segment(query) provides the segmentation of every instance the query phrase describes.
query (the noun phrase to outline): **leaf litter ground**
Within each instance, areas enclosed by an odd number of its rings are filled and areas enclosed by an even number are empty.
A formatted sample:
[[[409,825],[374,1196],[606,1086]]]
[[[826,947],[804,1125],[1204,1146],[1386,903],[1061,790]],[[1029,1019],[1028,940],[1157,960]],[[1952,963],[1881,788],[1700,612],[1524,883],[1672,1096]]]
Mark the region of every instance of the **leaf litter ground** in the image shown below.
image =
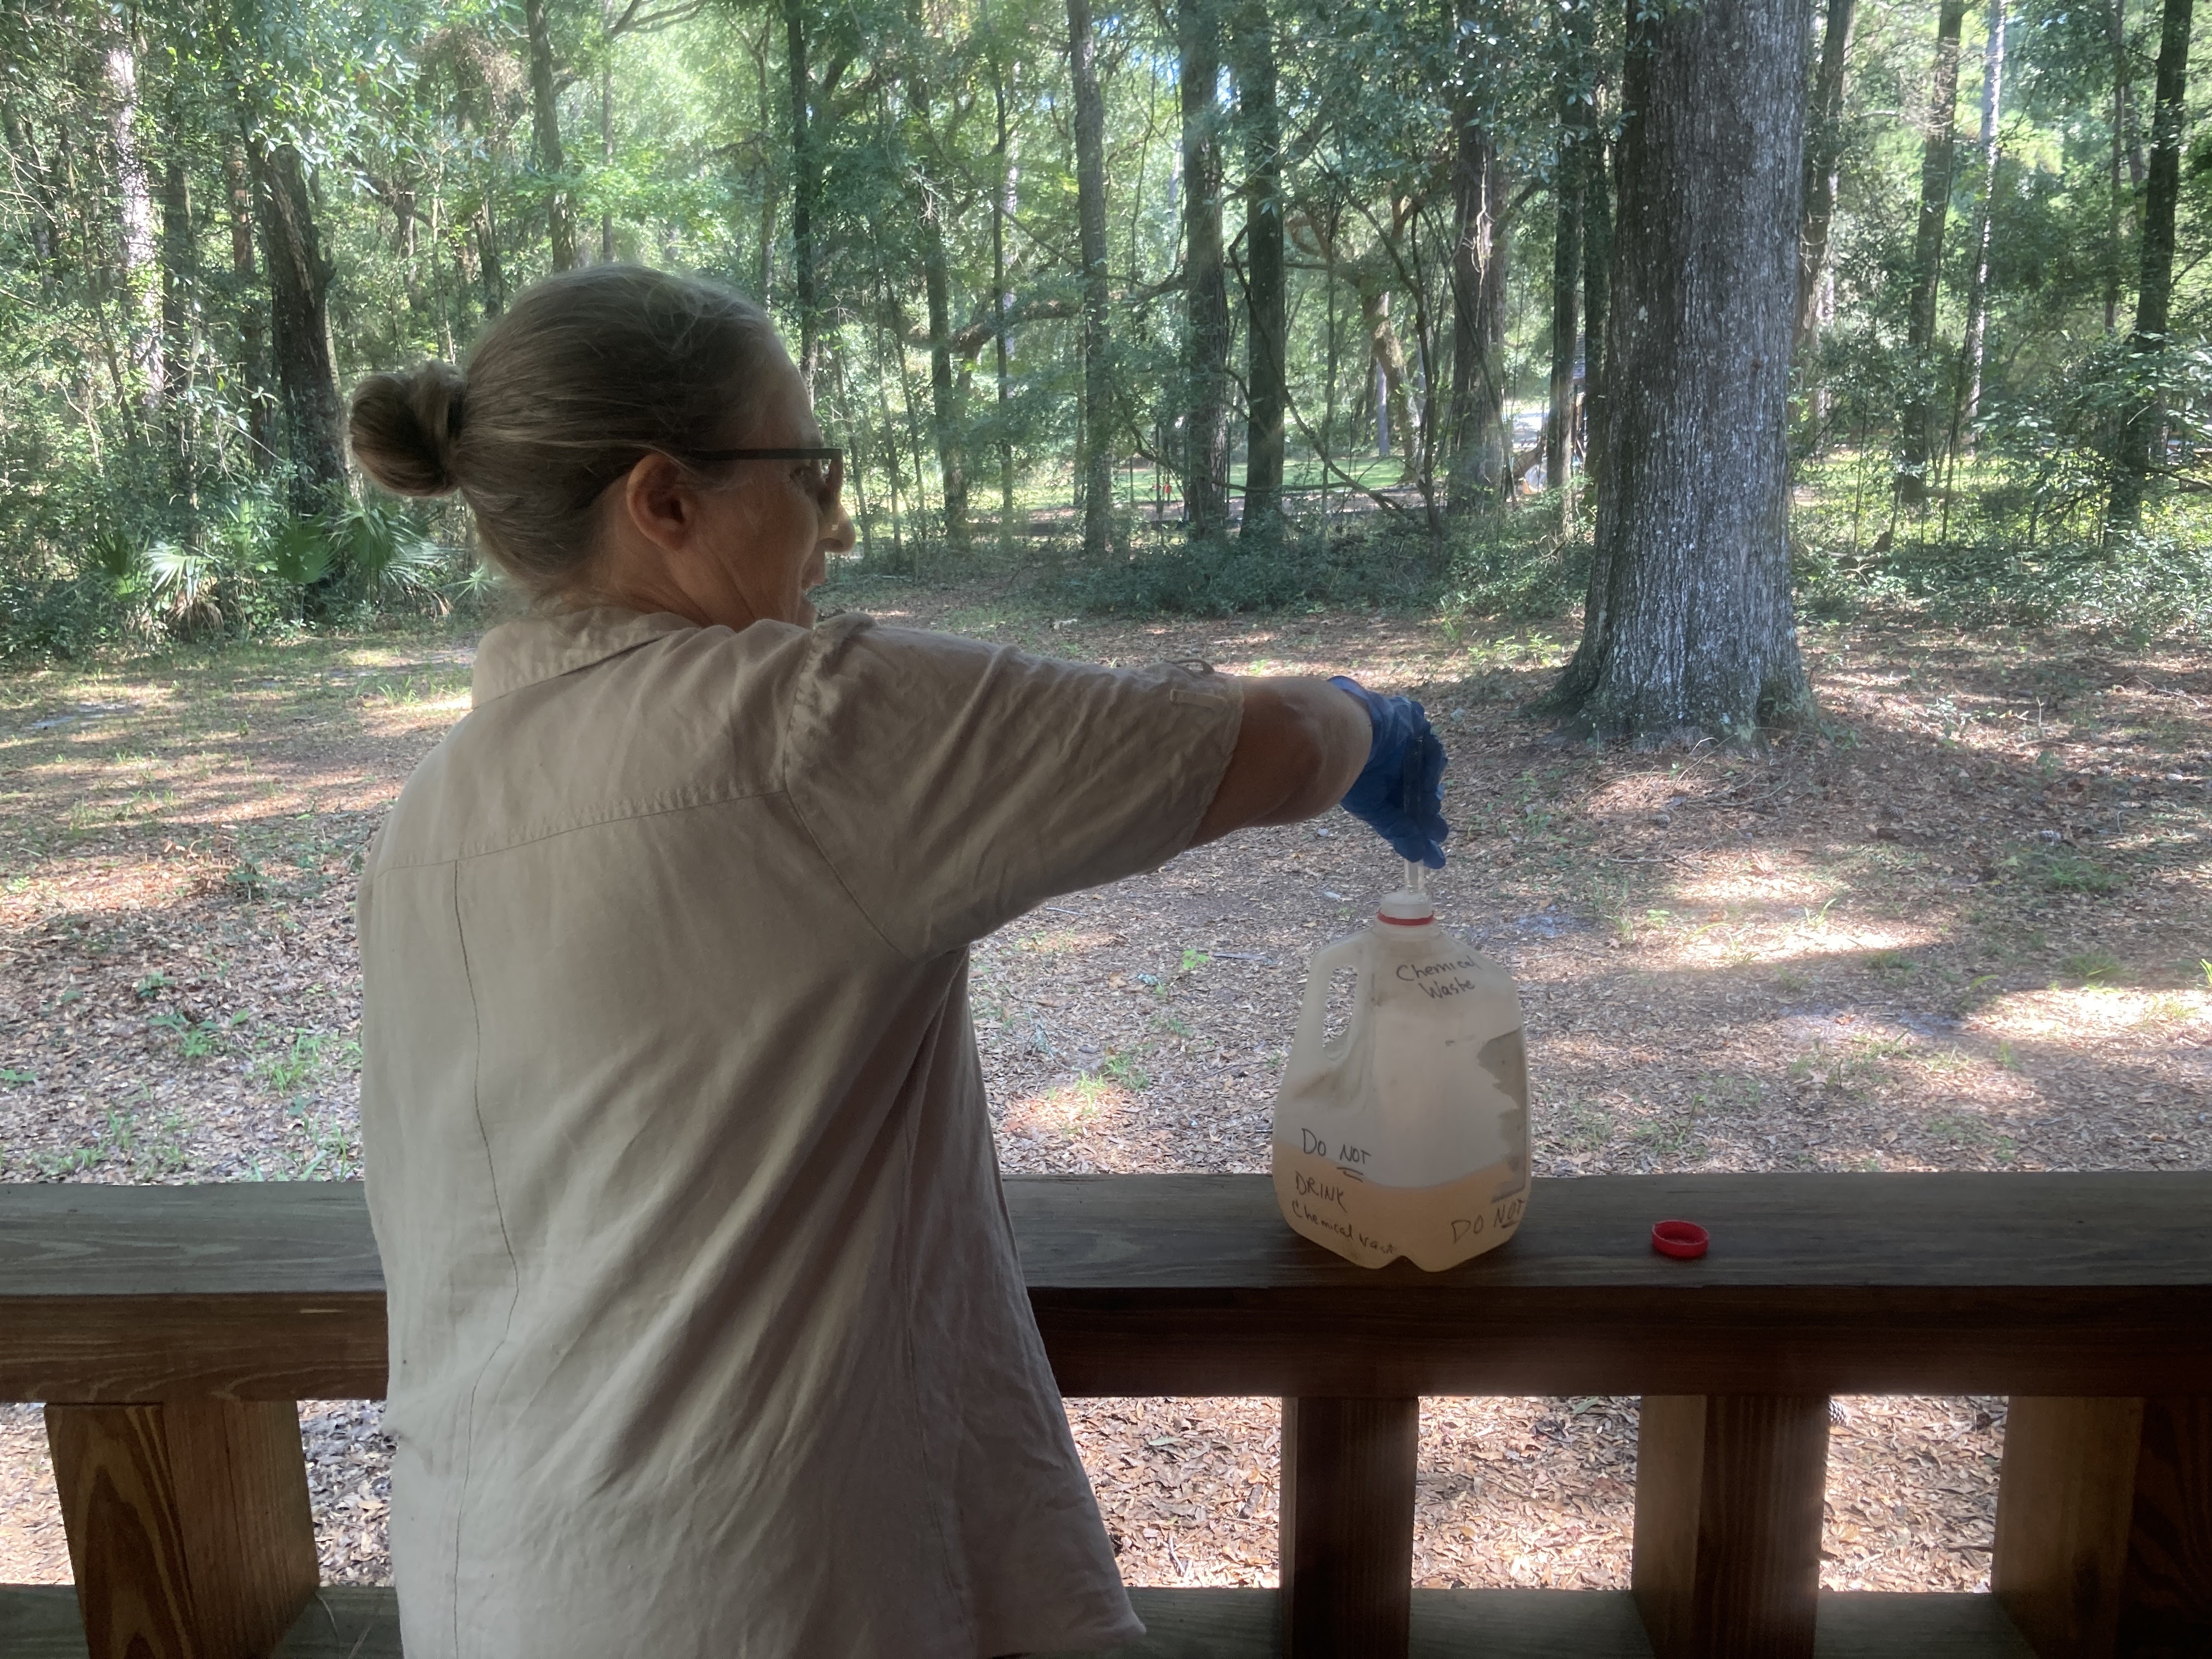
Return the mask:
[[[1452,866],[1434,883],[1443,914],[1517,976],[1530,1034],[1540,1171],[2212,1168],[2212,669],[2196,649],[2060,633],[1954,635],[1891,624],[1807,629],[1821,720],[1760,754],[1559,748],[1518,713],[1565,659],[1565,633],[1340,612],[1254,622],[1060,623],[988,590],[865,585],[845,597],[890,617],[1109,663],[1203,657],[1233,673],[1344,672],[1424,698],[1451,750]],[[0,1179],[115,1182],[356,1176],[358,969],[348,908],[361,851],[410,766],[466,707],[467,639],[380,635],[0,679]],[[1357,925],[1397,866],[1367,832],[1340,816],[1201,848],[1154,874],[1047,904],[976,946],[973,999],[1003,1164],[1013,1170],[1265,1170],[1268,1115],[1311,949]],[[1437,1399],[1424,1402],[1416,1575],[1425,1585],[1624,1585],[1634,1493],[1634,1400]],[[1278,1407],[1269,1400],[1073,1401],[1067,1410],[1131,1583],[1263,1584],[1273,1582]],[[1824,1581],[1838,1589],[1985,1589],[2004,1401],[1881,1397],[1838,1402],[1832,1443]],[[387,1452],[371,1401],[301,1407],[325,1579],[384,1580]],[[0,1582],[62,1582],[69,1573],[36,1407],[0,1406]]]

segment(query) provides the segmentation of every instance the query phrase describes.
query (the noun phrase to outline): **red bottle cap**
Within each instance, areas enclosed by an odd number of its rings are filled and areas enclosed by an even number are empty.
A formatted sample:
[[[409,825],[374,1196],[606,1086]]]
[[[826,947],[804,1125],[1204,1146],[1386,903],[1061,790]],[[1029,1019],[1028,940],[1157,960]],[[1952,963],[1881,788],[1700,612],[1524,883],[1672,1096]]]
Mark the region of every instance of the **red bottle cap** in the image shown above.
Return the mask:
[[[1693,1223],[1679,1220],[1662,1220],[1654,1225],[1651,1237],[1652,1248],[1656,1253],[1676,1259],[1692,1260],[1706,1255],[1710,1241],[1707,1231]]]

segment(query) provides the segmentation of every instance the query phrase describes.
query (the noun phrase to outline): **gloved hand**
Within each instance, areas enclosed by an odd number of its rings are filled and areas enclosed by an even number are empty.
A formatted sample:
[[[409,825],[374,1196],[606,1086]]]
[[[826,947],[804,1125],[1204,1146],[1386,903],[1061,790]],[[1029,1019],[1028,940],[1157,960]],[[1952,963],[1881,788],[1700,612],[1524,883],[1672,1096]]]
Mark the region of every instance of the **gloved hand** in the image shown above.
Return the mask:
[[[1360,700],[1367,708],[1373,727],[1372,747],[1364,768],[1341,802],[1344,809],[1376,830],[1402,858],[1439,870],[1445,861],[1441,842],[1450,834],[1442,813],[1441,780],[1447,763],[1443,745],[1431,729],[1420,704],[1403,696],[1384,697],[1340,675],[1330,682]]]

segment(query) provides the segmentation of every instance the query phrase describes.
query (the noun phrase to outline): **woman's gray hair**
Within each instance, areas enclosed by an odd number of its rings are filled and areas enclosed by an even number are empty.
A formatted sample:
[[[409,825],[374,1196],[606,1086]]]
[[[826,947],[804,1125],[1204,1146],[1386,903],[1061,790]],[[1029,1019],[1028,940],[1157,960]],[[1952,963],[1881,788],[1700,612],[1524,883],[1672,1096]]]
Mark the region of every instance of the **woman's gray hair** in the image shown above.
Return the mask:
[[[441,362],[366,378],[353,392],[349,424],[353,453],[371,477],[398,494],[428,497],[459,489],[472,510],[486,550],[538,600],[553,600],[588,589],[599,549],[599,497],[647,453],[659,452],[695,468],[691,457],[743,441],[757,417],[768,373],[785,355],[769,315],[748,297],[708,282],[629,265],[599,264],[556,275],[532,284],[474,343],[465,373]]]

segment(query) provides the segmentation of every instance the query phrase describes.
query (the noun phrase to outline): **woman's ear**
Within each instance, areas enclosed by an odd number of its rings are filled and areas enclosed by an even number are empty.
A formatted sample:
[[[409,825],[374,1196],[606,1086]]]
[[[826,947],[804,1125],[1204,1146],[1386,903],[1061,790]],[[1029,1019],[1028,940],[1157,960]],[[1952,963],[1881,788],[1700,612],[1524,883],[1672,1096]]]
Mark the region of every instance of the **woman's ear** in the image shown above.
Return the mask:
[[[668,551],[678,552],[687,550],[699,525],[702,506],[698,494],[677,464],[665,455],[652,452],[636,462],[623,482],[620,501],[631,526],[647,540]]]

